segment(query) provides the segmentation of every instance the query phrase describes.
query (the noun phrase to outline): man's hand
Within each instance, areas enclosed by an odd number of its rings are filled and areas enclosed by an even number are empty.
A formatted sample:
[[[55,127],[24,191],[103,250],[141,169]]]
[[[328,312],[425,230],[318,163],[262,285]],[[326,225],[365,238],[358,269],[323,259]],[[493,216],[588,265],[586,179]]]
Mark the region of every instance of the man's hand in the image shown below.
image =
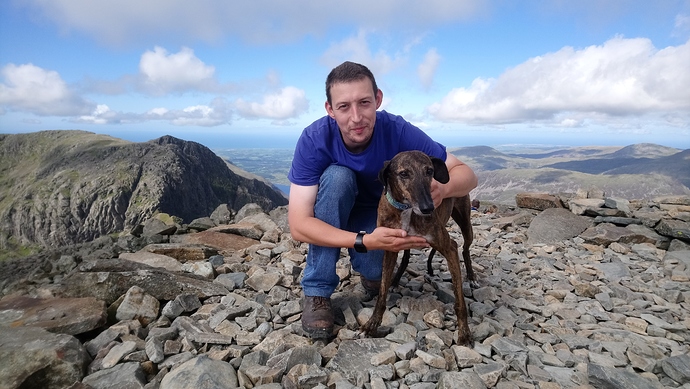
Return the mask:
[[[369,250],[377,249],[395,252],[405,250],[416,248],[425,248],[430,246],[424,237],[416,236],[408,236],[406,231],[401,229],[393,229],[385,227],[378,227],[369,234],[365,235],[363,243]]]
[[[439,207],[445,197],[444,194],[445,185],[433,179],[432,179],[430,188],[431,190],[431,195],[435,208]]]
[[[477,186],[477,178],[473,170],[460,161],[452,154],[448,154],[446,162],[450,178],[449,183],[443,184],[432,178],[430,189],[433,202],[435,207],[438,207],[445,198],[454,197],[460,197],[466,195]]]

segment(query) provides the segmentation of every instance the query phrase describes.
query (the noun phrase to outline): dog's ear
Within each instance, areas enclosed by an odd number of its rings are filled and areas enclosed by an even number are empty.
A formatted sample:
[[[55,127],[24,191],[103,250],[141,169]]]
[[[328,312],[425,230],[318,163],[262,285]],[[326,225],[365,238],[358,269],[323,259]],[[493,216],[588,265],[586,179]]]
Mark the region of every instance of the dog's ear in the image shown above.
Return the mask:
[[[383,184],[384,188],[387,188],[387,186],[389,171],[390,160],[384,162],[383,166],[380,170],[378,176],[379,181]]]
[[[431,156],[431,160],[434,168],[434,179],[440,183],[444,184],[448,183],[450,178],[448,170],[446,165],[444,161],[438,158],[432,157]]]

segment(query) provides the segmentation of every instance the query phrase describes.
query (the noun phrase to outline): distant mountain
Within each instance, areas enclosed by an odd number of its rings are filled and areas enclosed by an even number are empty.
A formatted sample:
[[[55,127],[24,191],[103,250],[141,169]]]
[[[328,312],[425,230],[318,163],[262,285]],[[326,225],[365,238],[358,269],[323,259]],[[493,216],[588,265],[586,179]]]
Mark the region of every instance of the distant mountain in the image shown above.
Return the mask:
[[[676,154],[680,151],[679,149],[648,143],[643,143],[639,144],[635,144],[624,147],[619,150],[614,152],[609,155],[609,158],[648,158],[652,159],[672,156]]]
[[[654,160],[650,158],[633,158],[627,157],[625,158],[605,158],[589,159],[574,161],[562,162],[546,165],[543,167],[575,171],[591,174],[601,174],[609,172],[615,169],[623,168],[638,165],[642,165],[651,163]]]
[[[603,190],[608,194],[631,199],[645,199],[660,195],[681,194],[690,194],[690,150],[682,150],[651,144],[637,144],[624,147],[599,147],[595,146],[564,148],[548,152],[532,153],[504,153],[489,147],[466,147],[449,150],[475,170],[479,178],[479,185],[472,193],[473,197],[497,202],[514,203],[514,195],[522,191],[573,192],[595,188]]]
[[[690,187],[690,149],[681,151],[669,156],[653,159],[640,158],[637,162],[608,170],[605,174],[662,174],[674,178],[687,187]]]
[[[589,158],[609,154],[614,150],[621,149],[617,147],[574,147],[570,148],[560,149],[543,153],[511,153],[512,156],[517,157],[533,159],[563,158],[564,159],[576,159]]]
[[[0,249],[33,245],[44,246],[58,246],[88,241],[100,236],[131,228],[159,211],[183,218],[185,222],[208,215],[220,204],[227,204],[235,210],[250,202],[258,203],[266,211],[287,203],[286,198],[273,187],[259,180],[242,177],[232,172],[223,160],[203,145],[166,136],[148,142],[136,143],[83,131],[45,131],[34,133],[0,136]]]

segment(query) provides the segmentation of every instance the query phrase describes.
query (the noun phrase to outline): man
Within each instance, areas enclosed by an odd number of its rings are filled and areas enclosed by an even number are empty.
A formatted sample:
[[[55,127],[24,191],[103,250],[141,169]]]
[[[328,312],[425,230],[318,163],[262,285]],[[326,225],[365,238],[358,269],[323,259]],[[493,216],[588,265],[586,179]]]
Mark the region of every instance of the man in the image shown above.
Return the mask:
[[[373,74],[364,65],[346,62],[333,69],[326,79],[326,115],[305,128],[297,143],[291,168],[288,177],[291,182],[288,211],[288,219],[293,239],[310,244],[302,282],[304,297],[302,325],[306,333],[315,338],[331,336],[334,318],[329,298],[340,282],[335,270],[341,248],[348,248],[353,269],[360,273],[363,287],[371,296],[378,293],[381,277],[383,252],[428,247],[424,237],[408,236],[404,230],[376,227],[378,202],[384,188],[377,177],[383,163],[402,151],[419,150],[445,161],[452,179],[446,184],[432,181],[432,197],[436,206],[445,198],[467,195],[478,183],[473,171],[420,130],[399,116],[377,111],[382,102],[383,94],[377,87]]]

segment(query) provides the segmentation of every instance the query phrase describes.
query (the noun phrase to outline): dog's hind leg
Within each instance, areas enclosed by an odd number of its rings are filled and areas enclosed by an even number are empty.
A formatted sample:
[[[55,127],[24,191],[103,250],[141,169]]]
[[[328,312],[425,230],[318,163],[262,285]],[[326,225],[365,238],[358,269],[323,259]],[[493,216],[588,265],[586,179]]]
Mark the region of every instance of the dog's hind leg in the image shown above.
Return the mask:
[[[401,262],[397,270],[392,282],[392,286],[398,286],[401,278],[409,263],[410,254],[410,250],[405,250],[402,257]],[[427,261],[427,271],[429,276],[433,276],[434,272],[432,265],[432,261],[435,254],[437,250],[432,248],[428,256]]]
[[[472,267],[472,263],[469,249],[473,241],[473,229],[471,223],[471,205],[469,195],[456,199],[456,201],[451,216],[460,228],[463,238],[463,246],[462,255],[466,270],[468,280],[472,287],[477,287],[477,281]]]
[[[427,259],[427,271],[430,276],[433,276],[434,271],[433,270],[432,264],[432,260],[437,250],[432,248]]]

